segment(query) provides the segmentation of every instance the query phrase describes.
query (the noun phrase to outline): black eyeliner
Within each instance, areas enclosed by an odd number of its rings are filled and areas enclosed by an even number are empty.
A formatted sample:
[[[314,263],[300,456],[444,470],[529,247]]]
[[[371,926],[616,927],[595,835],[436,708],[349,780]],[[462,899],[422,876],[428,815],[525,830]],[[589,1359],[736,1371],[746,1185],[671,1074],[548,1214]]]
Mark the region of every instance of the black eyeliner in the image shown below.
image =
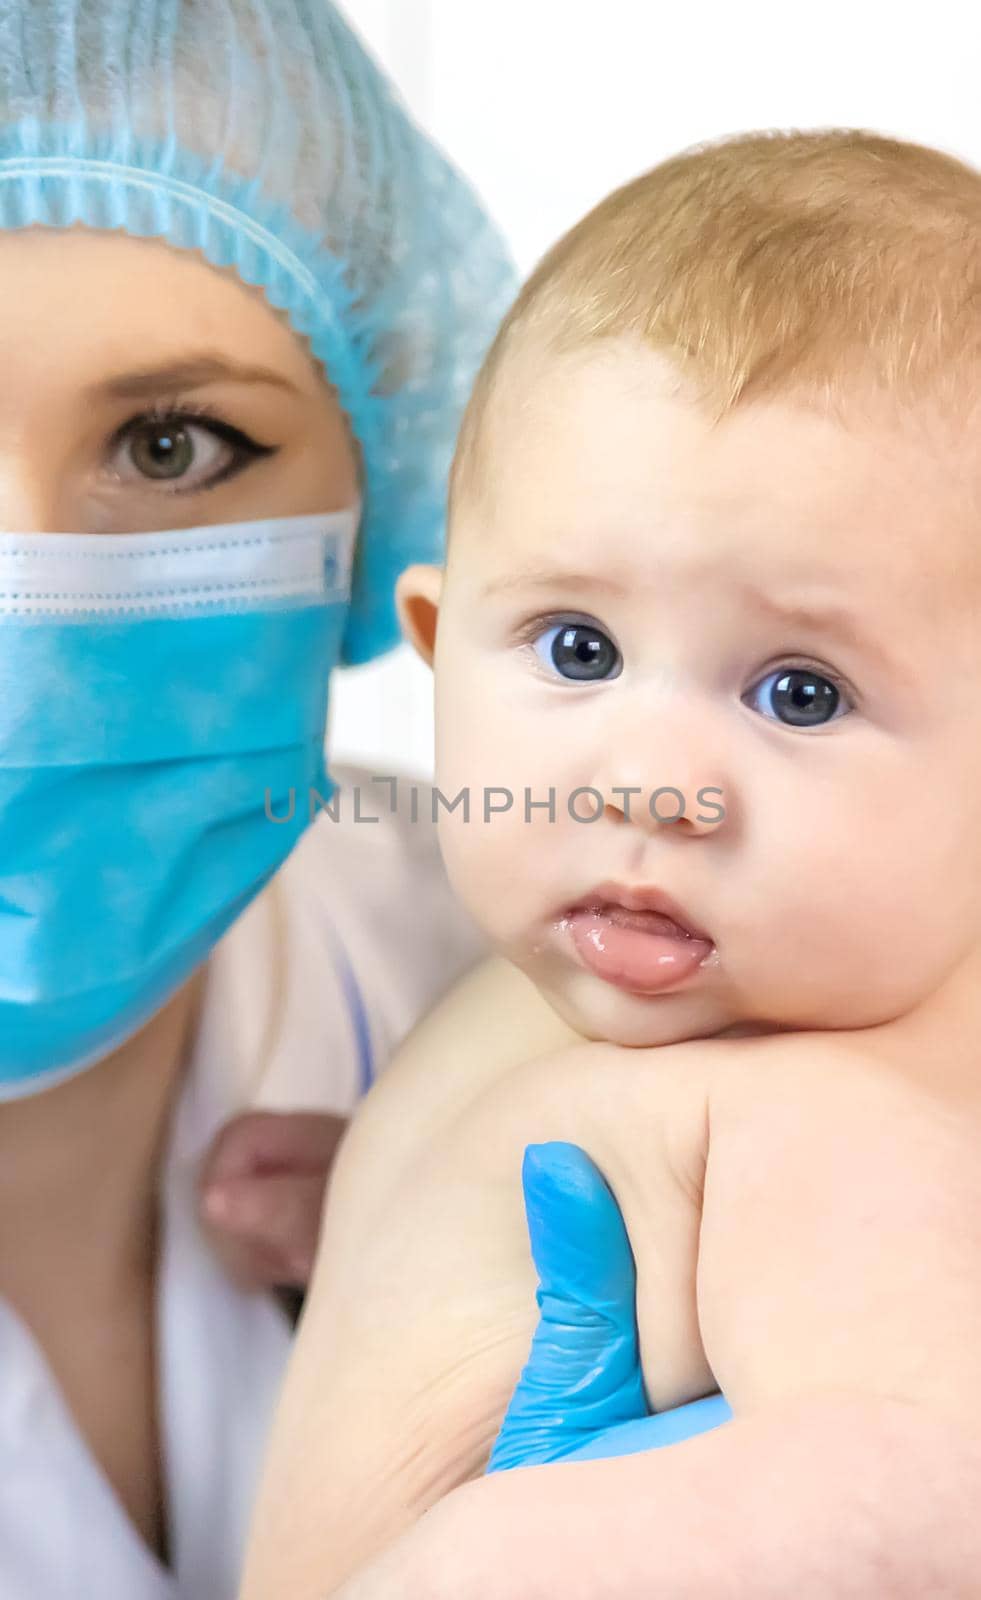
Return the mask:
[[[110,449],[116,448],[142,428],[155,425],[177,427],[183,424],[198,424],[241,453],[238,459],[233,459],[209,479],[184,489],[175,487],[158,491],[172,496],[200,494],[217,487],[242,472],[252,461],[277,454],[280,447],[262,444],[217,414],[207,404],[176,401],[153,404],[129,419],[116,430],[110,442]]]

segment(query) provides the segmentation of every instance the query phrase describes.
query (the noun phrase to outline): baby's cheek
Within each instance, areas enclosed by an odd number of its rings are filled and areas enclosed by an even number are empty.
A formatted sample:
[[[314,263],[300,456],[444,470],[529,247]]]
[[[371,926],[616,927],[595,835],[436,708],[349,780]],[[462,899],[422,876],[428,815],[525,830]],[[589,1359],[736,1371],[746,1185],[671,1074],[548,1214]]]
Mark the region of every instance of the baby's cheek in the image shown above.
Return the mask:
[[[538,910],[539,897],[526,857],[529,831],[520,812],[520,797],[507,813],[492,808],[503,803],[503,797],[488,789],[487,810],[480,787],[472,788],[469,821],[461,808],[441,818],[439,831],[440,845],[452,886],[487,936],[507,948],[521,937]]]
[[[550,904],[556,891],[548,879],[555,872],[556,824],[549,821],[548,806],[535,805],[557,781],[539,739],[523,725],[520,711],[496,699],[492,703],[476,702],[467,707],[456,693],[439,720],[435,779],[440,793],[439,841],[453,886],[484,930],[495,940],[506,945],[523,936],[529,925],[540,917],[543,896]]]
[[[979,937],[979,895],[963,865],[954,873],[937,834],[914,847],[904,831],[887,827],[859,830],[846,853],[807,863],[798,873],[763,877],[757,888],[769,895],[770,915],[735,930],[736,975],[745,978],[767,1015],[805,1027],[857,1028],[876,1025],[909,1011],[949,975]]]

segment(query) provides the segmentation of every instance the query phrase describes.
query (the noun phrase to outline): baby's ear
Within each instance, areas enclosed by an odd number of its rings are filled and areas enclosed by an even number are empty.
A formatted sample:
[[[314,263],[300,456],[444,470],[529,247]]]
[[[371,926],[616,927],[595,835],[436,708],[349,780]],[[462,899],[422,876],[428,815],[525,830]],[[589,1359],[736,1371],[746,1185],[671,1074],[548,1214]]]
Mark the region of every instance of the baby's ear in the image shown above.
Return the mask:
[[[432,666],[435,646],[436,630],[443,578],[443,569],[437,566],[417,564],[405,570],[398,579],[396,586],[396,604],[403,635],[427,664]]]

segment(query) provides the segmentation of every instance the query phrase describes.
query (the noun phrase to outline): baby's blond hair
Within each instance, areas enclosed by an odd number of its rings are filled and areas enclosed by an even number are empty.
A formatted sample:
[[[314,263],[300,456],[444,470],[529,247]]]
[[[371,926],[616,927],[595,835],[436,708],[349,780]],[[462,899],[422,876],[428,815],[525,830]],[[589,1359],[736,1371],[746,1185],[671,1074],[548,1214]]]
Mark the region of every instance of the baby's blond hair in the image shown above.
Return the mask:
[[[961,406],[981,363],[981,174],[949,154],[857,129],[746,133],[684,151],[608,196],[549,251],[531,275],[501,326],[478,378],[460,433],[450,489],[454,498],[474,472],[488,406],[513,351],[531,346],[537,357],[582,348],[604,338],[635,334],[668,356],[716,422],[741,402],[791,389],[835,410],[858,381],[889,392],[902,402],[929,397]]]

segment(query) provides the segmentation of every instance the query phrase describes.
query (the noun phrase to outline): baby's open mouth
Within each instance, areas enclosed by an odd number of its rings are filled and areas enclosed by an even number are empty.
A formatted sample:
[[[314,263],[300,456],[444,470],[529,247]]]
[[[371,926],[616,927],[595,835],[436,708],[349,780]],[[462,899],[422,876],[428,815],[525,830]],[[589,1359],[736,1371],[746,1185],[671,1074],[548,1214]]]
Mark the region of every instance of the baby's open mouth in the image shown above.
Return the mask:
[[[565,912],[558,925],[565,932],[580,963],[605,982],[639,994],[655,994],[674,987],[692,976],[715,947],[713,941],[686,919],[681,911],[660,890],[603,884]]]

